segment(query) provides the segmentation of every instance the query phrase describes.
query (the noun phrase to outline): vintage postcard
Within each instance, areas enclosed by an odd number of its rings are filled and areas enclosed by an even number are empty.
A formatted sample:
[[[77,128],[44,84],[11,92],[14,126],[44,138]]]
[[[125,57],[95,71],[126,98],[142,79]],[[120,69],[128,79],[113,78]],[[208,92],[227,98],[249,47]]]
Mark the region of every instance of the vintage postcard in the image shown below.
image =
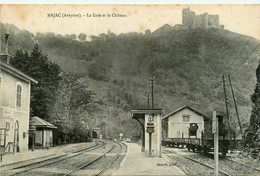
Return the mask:
[[[0,175],[149,175],[260,175],[260,170],[260,51],[259,43],[260,37],[260,4],[254,4],[98,4],[0,4],[0,11],[0,171]]]

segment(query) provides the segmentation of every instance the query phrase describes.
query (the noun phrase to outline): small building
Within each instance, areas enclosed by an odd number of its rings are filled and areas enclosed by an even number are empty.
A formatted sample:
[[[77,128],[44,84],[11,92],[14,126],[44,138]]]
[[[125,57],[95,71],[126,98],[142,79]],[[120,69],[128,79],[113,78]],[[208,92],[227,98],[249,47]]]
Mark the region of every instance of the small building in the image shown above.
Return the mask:
[[[208,120],[208,117],[207,117],[201,113],[194,109],[188,106],[184,106],[168,114],[163,117],[162,116],[163,123],[162,121],[163,134],[163,138],[188,138],[190,137],[189,132],[190,124],[195,123],[198,125],[198,128],[196,136],[199,138],[201,137],[201,132],[204,132],[204,122]]]
[[[34,117],[33,117],[31,121],[32,121],[31,125],[34,125],[36,128],[35,142],[35,146],[39,148],[45,148],[52,147],[53,145],[53,129],[56,129],[57,127],[50,123],[36,116]],[[31,139],[29,140],[31,141]],[[31,142],[30,143],[31,146]]]
[[[24,151],[28,150],[28,141],[29,125],[30,103],[31,87],[31,83],[37,83],[37,81],[29,76],[20,71],[9,64],[8,43],[7,44],[8,35],[5,36],[5,52],[0,54],[0,150],[2,154],[7,146],[9,150],[15,153],[16,152]]]

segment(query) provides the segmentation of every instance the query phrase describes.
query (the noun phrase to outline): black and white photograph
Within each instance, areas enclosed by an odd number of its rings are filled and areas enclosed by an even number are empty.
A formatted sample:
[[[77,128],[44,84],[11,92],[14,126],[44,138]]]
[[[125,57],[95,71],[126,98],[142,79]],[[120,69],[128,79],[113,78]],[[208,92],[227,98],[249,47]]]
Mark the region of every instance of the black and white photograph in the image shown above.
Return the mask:
[[[260,4],[42,4],[0,4],[0,176],[82,176],[103,175],[122,176],[145,175],[222,175],[226,176],[241,175],[260,175]]]

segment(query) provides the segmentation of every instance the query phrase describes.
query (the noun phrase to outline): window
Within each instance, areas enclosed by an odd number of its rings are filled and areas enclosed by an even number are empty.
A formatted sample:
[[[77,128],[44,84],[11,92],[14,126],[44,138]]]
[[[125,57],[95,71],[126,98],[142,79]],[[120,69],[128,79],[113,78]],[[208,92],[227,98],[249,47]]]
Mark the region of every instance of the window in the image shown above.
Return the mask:
[[[186,114],[181,116],[183,116],[183,122],[189,122],[190,120],[190,115]]]
[[[6,122],[6,130],[9,131],[10,129],[10,123],[8,122]]]
[[[16,102],[16,106],[17,108],[21,108],[22,93],[22,87],[19,83],[17,86],[17,93]]]

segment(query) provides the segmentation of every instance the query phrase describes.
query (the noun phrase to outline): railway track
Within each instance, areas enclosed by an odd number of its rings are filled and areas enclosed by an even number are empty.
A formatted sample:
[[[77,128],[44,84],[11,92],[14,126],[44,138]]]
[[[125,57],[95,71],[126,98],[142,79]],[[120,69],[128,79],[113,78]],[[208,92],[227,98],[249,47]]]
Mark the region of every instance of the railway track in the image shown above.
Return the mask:
[[[93,148],[98,147],[99,143],[105,143],[102,141],[98,141],[100,142],[95,141],[95,144],[91,146],[85,147],[87,148],[79,149],[75,148],[68,150],[67,149],[67,153],[76,153],[87,150],[91,149],[95,149]]]
[[[55,157],[58,155],[56,154],[51,154],[49,155],[43,156],[32,159],[21,161],[13,163],[12,163],[1,165],[1,170],[13,169],[20,166],[24,166],[32,164],[39,163],[40,161],[44,161],[44,159],[52,159],[50,158]],[[84,150],[88,150],[93,148],[97,146],[98,144],[97,140],[94,145],[86,146],[88,147],[83,147],[83,149],[78,149],[74,148],[66,150],[65,149],[65,153],[75,152],[79,152]],[[98,141],[101,142],[103,143],[103,141]]]
[[[239,164],[245,166],[254,170],[260,171],[260,169],[254,167],[246,164],[245,163],[241,163],[237,161],[230,159],[226,159],[229,161],[231,161]]]
[[[68,159],[79,156],[80,155],[83,153],[99,148],[105,145],[106,144],[102,141],[101,141],[97,143],[99,144],[98,145],[90,146],[83,149],[75,150],[71,151],[71,153],[62,154],[57,156],[51,157],[54,155],[50,155],[50,158],[44,159],[36,162],[30,163],[26,163],[24,164],[20,163],[20,162],[13,165],[10,165],[6,168],[1,168],[2,172],[4,171],[6,171],[2,174],[11,176],[16,175],[20,175],[20,174],[28,172],[38,168],[45,167],[52,164],[63,161],[67,159]]]
[[[210,165],[197,160],[187,156],[176,153],[170,155],[169,153],[165,153],[164,151],[164,154],[170,158],[173,156],[179,156],[178,161],[180,161],[179,159],[184,158],[188,160],[188,161],[189,162],[183,161],[183,162],[188,164],[184,164],[181,162],[177,162],[178,167],[179,167],[186,173],[188,173],[188,175],[206,175],[210,175],[214,174],[214,167],[210,166]],[[222,175],[229,176],[231,175],[225,172],[226,171],[219,170],[219,173]],[[197,173],[198,170],[199,172],[198,166],[200,164],[201,172],[205,172],[203,173]],[[196,165],[194,165],[191,163],[189,161],[194,161],[192,162],[198,164]],[[189,167],[187,167],[187,165],[191,166]],[[201,167],[202,165],[204,168],[204,169]],[[193,167],[195,169],[190,169]]]
[[[122,155],[123,150],[123,146],[126,147],[126,151],[127,149],[127,145],[123,143],[115,142],[120,145],[120,153],[117,154],[108,164],[108,165],[97,174],[95,175],[98,176],[104,174],[115,162],[120,156],[121,153]]]
[[[123,153],[123,149],[124,147],[128,148],[127,147],[125,144],[117,142],[114,142],[115,144],[113,144],[113,148],[106,152],[94,159],[85,163],[84,163],[76,169],[64,175],[65,176],[73,174],[74,175],[81,175],[80,172],[80,171],[87,172],[90,167],[95,168],[95,167],[102,168],[102,169],[94,174],[93,175],[97,176],[105,174],[110,168],[119,158]],[[118,150],[115,146],[117,145],[115,145],[116,143],[119,147],[119,152]],[[105,163],[105,165],[101,165],[97,162]],[[104,158],[106,157],[111,157],[109,158]],[[100,161],[103,159],[104,159],[104,161]],[[97,166],[94,166],[95,165]]]
[[[103,168],[96,173],[91,175],[102,175],[119,159],[121,155],[123,158],[123,150],[128,148],[126,145],[118,142],[105,142],[101,141],[103,142],[99,142],[98,146],[91,146],[83,149],[77,150],[70,150],[71,153],[66,153],[60,156],[56,156],[52,158],[48,158],[41,161],[19,166],[13,167],[11,171],[7,173],[4,173],[4,175],[36,175],[57,175],[61,176],[61,175],[65,176],[72,175],[83,175],[79,172],[86,172],[91,170],[85,170],[94,167],[99,168],[97,169]],[[106,165],[103,167],[99,167],[101,162]],[[96,172],[98,170],[93,170]],[[103,152],[99,152],[103,150]]]
[[[231,159],[227,157],[224,158],[220,156],[219,159],[219,168],[222,168],[222,170],[231,175],[235,175],[233,174],[240,175],[260,175],[260,169],[246,164],[244,163],[239,162]],[[209,153],[206,155],[200,157],[204,159],[204,160],[208,160],[207,162],[213,163],[210,165],[213,165],[214,158],[214,154],[210,153]]]
[[[95,158],[90,161],[84,162],[81,163],[80,166],[79,166],[75,169],[65,174],[64,175],[64,176],[68,176],[72,174],[75,174],[77,171],[86,167],[97,161],[107,154],[108,153],[112,151],[114,147],[114,145],[112,145],[112,147],[107,151],[101,155]]]
[[[186,173],[188,174],[186,175],[199,175],[197,173],[192,170],[188,168],[183,164],[179,162],[178,163],[178,167]],[[165,153],[164,153],[169,159],[170,160],[171,160],[171,156]],[[177,163],[176,164],[177,166]]]
[[[221,158],[220,156],[219,165],[219,173],[222,175],[260,175],[260,169],[250,165],[236,161],[227,157],[225,158]],[[206,167],[212,170],[214,170],[214,159],[213,155],[208,155],[188,154],[183,153],[180,151],[171,151],[165,150],[165,152],[168,152],[172,157],[174,159],[181,157],[189,160],[195,163],[197,163]],[[192,163],[188,163],[190,162],[184,160],[183,163],[186,163],[187,166],[184,170],[188,168],[193,168],[190,170],[192,170],[196,171],[196,167],[194,167]],[[203,174],[210,175],[213,173],[211,171],[207,171],[207,172]],[[192,172],[189,171],[185,173],[190,173],[194,175]],[[202,173],[196,173],[198,174],[202,174]]]
[[[192,161],[200,164],[204,166],[214,170],[214,167],[211,166],[202,162],[195,159],[191,158],[190,157],[178,154],[176,155],[178,155],[186,158]],[[223,171],[219,170],[219,172],[221,175],[230,176],[229,174]]]
[[[258,168],[256,168],[252,166],[248,165],[244,163],[239,162],[231,159],[225,158],[226,161],[235,163],[235,164],[240,166],[240,169],[242,166],[244,173],[242,174],[249,175],[260,175],[260,169]]]

